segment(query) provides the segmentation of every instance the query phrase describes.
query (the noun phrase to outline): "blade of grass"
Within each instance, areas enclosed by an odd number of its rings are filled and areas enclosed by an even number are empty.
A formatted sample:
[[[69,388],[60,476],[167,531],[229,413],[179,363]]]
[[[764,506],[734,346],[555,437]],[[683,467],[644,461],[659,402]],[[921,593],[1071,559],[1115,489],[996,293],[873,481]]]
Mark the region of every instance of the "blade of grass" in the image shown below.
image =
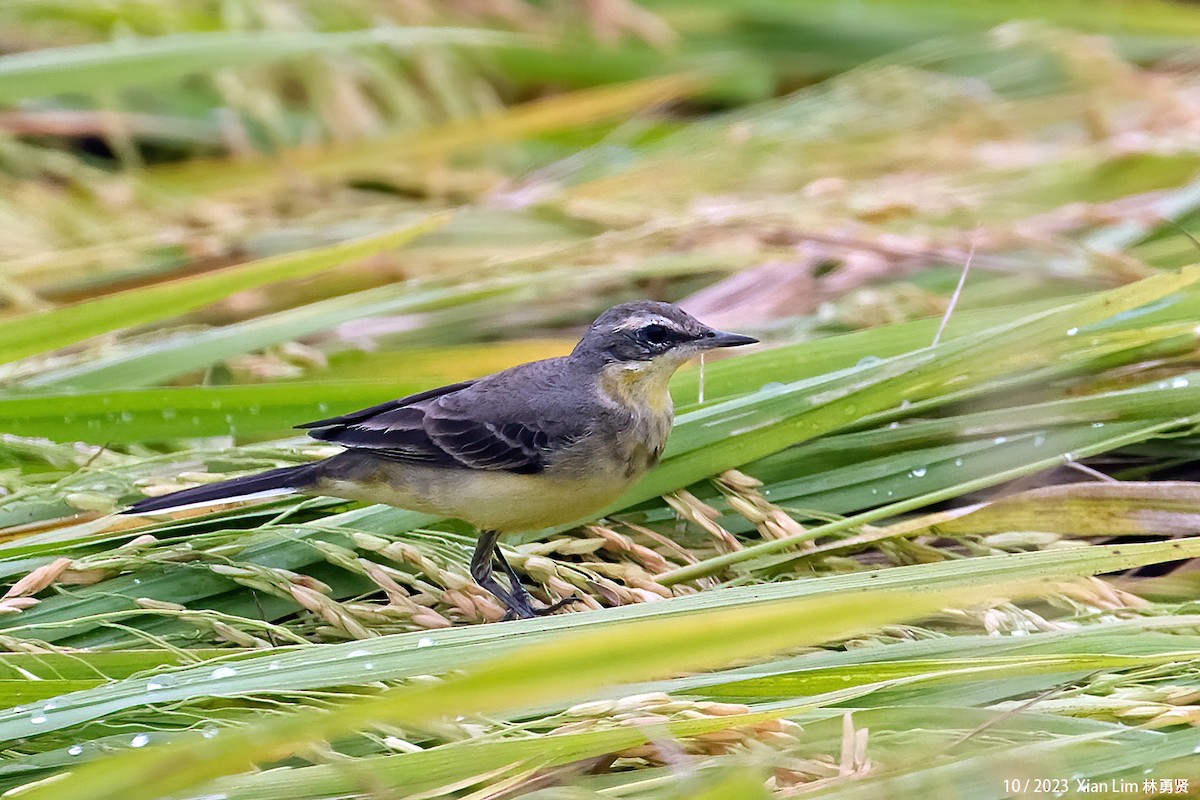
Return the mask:
[[[366,317],[427,312],[502,296],[516,289],[509,282],[494,282],[478,287],[449,287],[423,290],[404,285],[382,287],[331,298],[273,314],[200,332],[193,332],[142,345],[135,345],[77,366],[47,371],[21,382],[21,387],[69,388],[71,393],[152,385],[233,357],[332,328],[345,322]]]
[[[661,466],[609,509],[607,513],[688,485],[718,471],[733,468],[783,449],[799,441],[822,435],[870,414],[936,393],[950,382],[959,389],[991,377],[994,369],[1010,354],[1042,350],[1053,352],[1083,327],[1146,304],[1192,285],[1200,278],[1200,266],[1173,273],[1156,276],[1055,309],[928,349],[797,393],[781,390],[769,401],[759,403],[752,414],[737,412],[746,401],[730,400],[693,413],[699,423],[693,434],[673,438]]]
[[[899,590],[937,590],[993,584],[1019,576],[1023,579],[1061,580],[1200,555],[1200,537],[1173,541],[1023,553],[907,566],[803,581],[724,588],[664,601],[518,622],[389,635],[362,642],[321,645],[319,659],[307,648],[288,654],[268,654],[229,663],[235,674],[212,664],[165,673],[164,688],[148,699],[142,681],[122,681],[57,699],[54,710],[34,725],[29,710],[0,711],[0,741],[32,737],[69,727],[148,702],[170,703],[198,697],[243,695],[258,692],[282,692],[343,685],[360,680],[397,680],[416,675],[442,673],[580,628],[595,634],[624,620],[651,618],[678,622],[703,609],[720,608],[745,611],[771,601],[805,597],[833,597],[853,595],[876,588]],[[137,585],[128,577],[109,582],[108,587],[85,587],[75,599],[52,598],[20,615],[26,620],[4,620],[9,635],[54,639],[54,620],[77,627],[95,626],[99,600],[109,609],[137,607],[128,597],[180,600],[208,583],[208,593],[228,588],[228,581],[211,573],[187,573],[188,586],[181,587],[178,573],[155,578],[143,572]],[[281,549],[281,542],[239,557],[251,563],[266,563],[266,557]],[[1142,621],[1141,625],[1195,625],[1195,617],[1179,621],[1165,620]],[[922,649],[930,643],[920,643],[918,651],[938,655],[946,651]],[[269,563],[285,567],[291,562],[277,557]],[[1031,646],[1024,640],[1011,646]],[[869,658],[887,657],[881,652]]]
[[[75,94],[171,81],[193,73],[268,62],[312,52],[372,44],[406,48],[432,44],[495,45],[513,41],[511,36],[489,31],[449,28],[393,27],[344,32],[284,31],[227,31],[179,34],[37,50],[0,57],[0,103],[9,103],[28,98],[68,93]]]
[[[408,133],[355,143],[354,147],[296,150],[280,154],[279,161],[208,161],[198,158],[176,167],[161,167],[150,172],[146,179],[150,185],[168,191],[181,191],[209,196],[254,191],[276,182],[281,174],[280,165],[326,178],[342,177],[400,159],[419,160],[526,138],[549,132],[574,129],[627,115],[635,111],[677,99],[695,90],[700,80],[690,75],[671,75],[564,94],[526,103],[487,117],[454,122],[415,134]]]
[[[668,586],[710,575],[736,564],[774,554],[794,546],[801,541],[809,541],[897,515],[1041,471],[1085,456],[1107,451],[1130,443],[1142,441],[1158,433],[1198,422],[1200,414],[1139,427],[1132,432],[1105,439],[1076,453],[1053,456],[1011,469],[872,509],[868,511],[811,529],[802,534],[764,542],[730,553],[720,555],[658,575],[655,579]],[[754,568],[769,570],[785,567],[802,554],[789,554],[761,561]]]
[[[329,712],[296,714],[206,740],[195,740],[120,755],[84,766],[44,787],[31,787],[25,796],[31,800],[46,800],[66,794],[90,800],[146,800],[193,787],[205,781],[294,753],[312,739],[343,735],[365,726],[382,723],[419,724],[449,715],[486,713],[576,695],[593,687],[648,678],[682,670],[701,669],[870,628],[886,622],[924,614],[945,606],[982,598],[986,593],[979,588],[969,591],[911,593],[867,592],[856,596],[763,603],[752,608],[698,612],[684,620],[645,620],[625,623],[603,631],[591,630],[520,650],[467,671],[461,676],[436,685],[390,690],[377,697],[343,705]]]
[[[146,324],[182,314],[209,304],[235,293],[278,281],[301,277],[402,245],[445,224],[451,217],[445,213],[433,215],[382,233],[329,246],[269,258],[196,276],[118,293],[45,312],[27,314],[0,322],[0,363],[55,350],[110,331]]]

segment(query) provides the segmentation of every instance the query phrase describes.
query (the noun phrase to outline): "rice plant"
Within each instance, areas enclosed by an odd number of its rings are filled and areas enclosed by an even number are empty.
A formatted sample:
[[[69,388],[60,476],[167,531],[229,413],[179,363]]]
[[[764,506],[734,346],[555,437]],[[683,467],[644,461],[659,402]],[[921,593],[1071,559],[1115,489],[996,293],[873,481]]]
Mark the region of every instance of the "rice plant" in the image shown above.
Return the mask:
[[[1200,11],[1161,2],[1035,4],[623,1],[587,3],[164,2],[11,2],[0,9],[0,486],[0,788],[24,799],[645,798],[1122,796],[1195,793],[1200,776],[1200,495],[1193,480],[1200,423],[1200,253],[1190,234],[1200,219],[1200,83],[1194,65]],[[555,616],[513,622],[468,573],[474,534],[456,520],[326,498],[286,498],[139,518],[115,514],[131,500],[332,454],[293,425],[564,352],[599,309],[640,296],[674,300],[707,321],[761,337],[761,348],[683,370],[672,384],[678,421],[660,467],[602,514],[506,541],[506,557],[540,601],[578,600]]]

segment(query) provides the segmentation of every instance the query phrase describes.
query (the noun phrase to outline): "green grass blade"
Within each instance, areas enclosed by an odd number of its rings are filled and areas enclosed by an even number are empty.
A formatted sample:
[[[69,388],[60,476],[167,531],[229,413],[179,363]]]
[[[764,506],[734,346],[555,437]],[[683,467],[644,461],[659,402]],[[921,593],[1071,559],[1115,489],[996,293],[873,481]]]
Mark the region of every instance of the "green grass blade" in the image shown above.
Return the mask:
[[[397,689],[323,713],[300,713],[206,740],[195,740],[115,756],[80,768],[45,787],[31,787],[25,796],[31,800],[45,800],[65,794],[90,800],[146,800],[184,790],[208,780],[253,766],[256,761],[279,759],[298,750],[311,740],[341,735],[374,723],[421,724],[449,715],[488,713],[575,695],[592,688],[688,670],[703,669],[805,643],[813,643],[985,596],[979,588],[969,591],[908,593],[868,592],[850,596],[765,603],[752,608],[699,612],[683,620],[644,620],[617,625],[605,631],[589,630],[521,650],[481,665],[445,683],[410,689]]]
[[[488,31],[448,28],[382,28],[338,33],[303,31],[229,31],[180,34],[46,49],[0,57],[0,103],[12,103],[21,99],[68,93],[82,93],[165,82],[198,72],[276,61],[283,58],[325,50],[338,50],[366,44],[385,44],[391,47],[411,47],[428,44],[496,45],[509,40],[504,35]]]
[[[367,317],[423,312],[458,306],[501,296],[513,290],[510,285],[500,284],[475,288],[451,287],[421,290],[407,286],[383,287],[328,299],[269,315],[205,331],[167,338],[163,341],[133,346],[77,366],[45,372],[21,383],[22,388],[69,388],[71,393],[152,385],[233,357],[325,330],[348,321]]]
[[[1050,351],[1070,341],[1071,332],[1175,293],[1200,280],[1200,266],[1153,277],[1131,285],[1104,292],[1053,311],[1035,315],[914,354],[910,359],[893,359],[861,374],[843,377],[792,396],[782,390],[772,402],[761,404],[755,415],[729,414],[727,422],[714,419],[735,409],[737,400],[696,412],[696,420],[707,419],[691,436],[674,438],[662,465],[609,510],[616,510],[687,485],[724,469],[732,468],[850,424],[866,415],[894,407],[904,399],[915,400],[934,393],[950,382],[961,387],[991,377],[996,364],[1013,353]]]
[[[398,247],[445,224],[450,219],[448,214],[437,214],[383,233],[324,247],[269,258],[197,276],[126,291],[45,312],[24,315],[0,322],[0,362],[12,361],[39,353],[49,352],[113,330],[151,323],[202,307],[235,293],[281,280],[298,278],[382,251]]]
[[[1200,556],[1200,537],[1173,541],[1023,553],[916,565],[802,581],[724,588],[660,602],[511,623],[376,637],[368,645],[358,642],[320,646],[320,658],[307,650],[238,660],[233,675],[214,672],[214,664],[170,672],[170,686],[155,694],[154,702],[167,703],[208,696],[228,696],[340,686],[357,679],[396,680],[421,674],[439,674],[508,652],[511,648],[555,638],[563,633],[582,628],[596,633],[633,618],[683,621],[702,610],[716,608],[747,611],[764,602],[807,597],[835,597],[858,594],[876,588],[903,591],[952,589],[997,583],[1020,575],[1022,579],[1057,580]],[[82,723],[147,702],[143,683],[125,681],[59,698],[53,713],[34,725],[28,711],[8,710],[0,714],[0,741],[36,736]],[[8,633],[45,637],[51,630],[46,623],[88,624],[82,618],[99,610],[83,591],[77,600],[63,602],[45,601],[41,607],[23,612],[23,625],[44,626],[15,630],[18,620],[6,621]],[[160,592],[144,573],[140,585],[108,586],[96,598],[107,603],[118,591],[138,597],[182,597],[183,591],[196,592],[207,581],[210,593],[227,590],[229,582],[212,574],[198,572],[187,576],[192,585],[172,592],[167,577]],[[116,597],[126,609],[137,608],[131,600]],[[416,647],[425,638],[430,646]]]

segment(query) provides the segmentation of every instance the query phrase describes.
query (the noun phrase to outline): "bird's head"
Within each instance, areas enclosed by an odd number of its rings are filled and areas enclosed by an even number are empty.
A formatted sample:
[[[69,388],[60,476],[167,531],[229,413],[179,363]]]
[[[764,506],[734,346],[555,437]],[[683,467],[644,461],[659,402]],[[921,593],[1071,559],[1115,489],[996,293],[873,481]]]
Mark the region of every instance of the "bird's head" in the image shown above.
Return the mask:
[[[631,380],[638,378],[667,378],[686,361],[708,350],[755,343],[755,338],[716,330],[701,322],[674,305],[662,302],[642,301],[613,306],[598,317],[575,348],[574,355],[601,360],[608,369],[622,370]]]

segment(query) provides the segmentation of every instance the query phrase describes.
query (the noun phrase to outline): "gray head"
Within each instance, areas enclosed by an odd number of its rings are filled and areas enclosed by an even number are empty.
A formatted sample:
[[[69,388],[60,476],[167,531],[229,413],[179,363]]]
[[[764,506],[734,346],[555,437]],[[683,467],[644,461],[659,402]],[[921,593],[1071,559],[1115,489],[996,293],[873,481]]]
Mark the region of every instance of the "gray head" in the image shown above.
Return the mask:
[[[602,313],[595,321],[575,348],[575,355],[599,356],[610,362],[641,362],[654,361],[666,356],[666,360],[681,363],[705,350],[756,343],[756,338],[714,330],[669,302],[640,301],[615,306]]]

